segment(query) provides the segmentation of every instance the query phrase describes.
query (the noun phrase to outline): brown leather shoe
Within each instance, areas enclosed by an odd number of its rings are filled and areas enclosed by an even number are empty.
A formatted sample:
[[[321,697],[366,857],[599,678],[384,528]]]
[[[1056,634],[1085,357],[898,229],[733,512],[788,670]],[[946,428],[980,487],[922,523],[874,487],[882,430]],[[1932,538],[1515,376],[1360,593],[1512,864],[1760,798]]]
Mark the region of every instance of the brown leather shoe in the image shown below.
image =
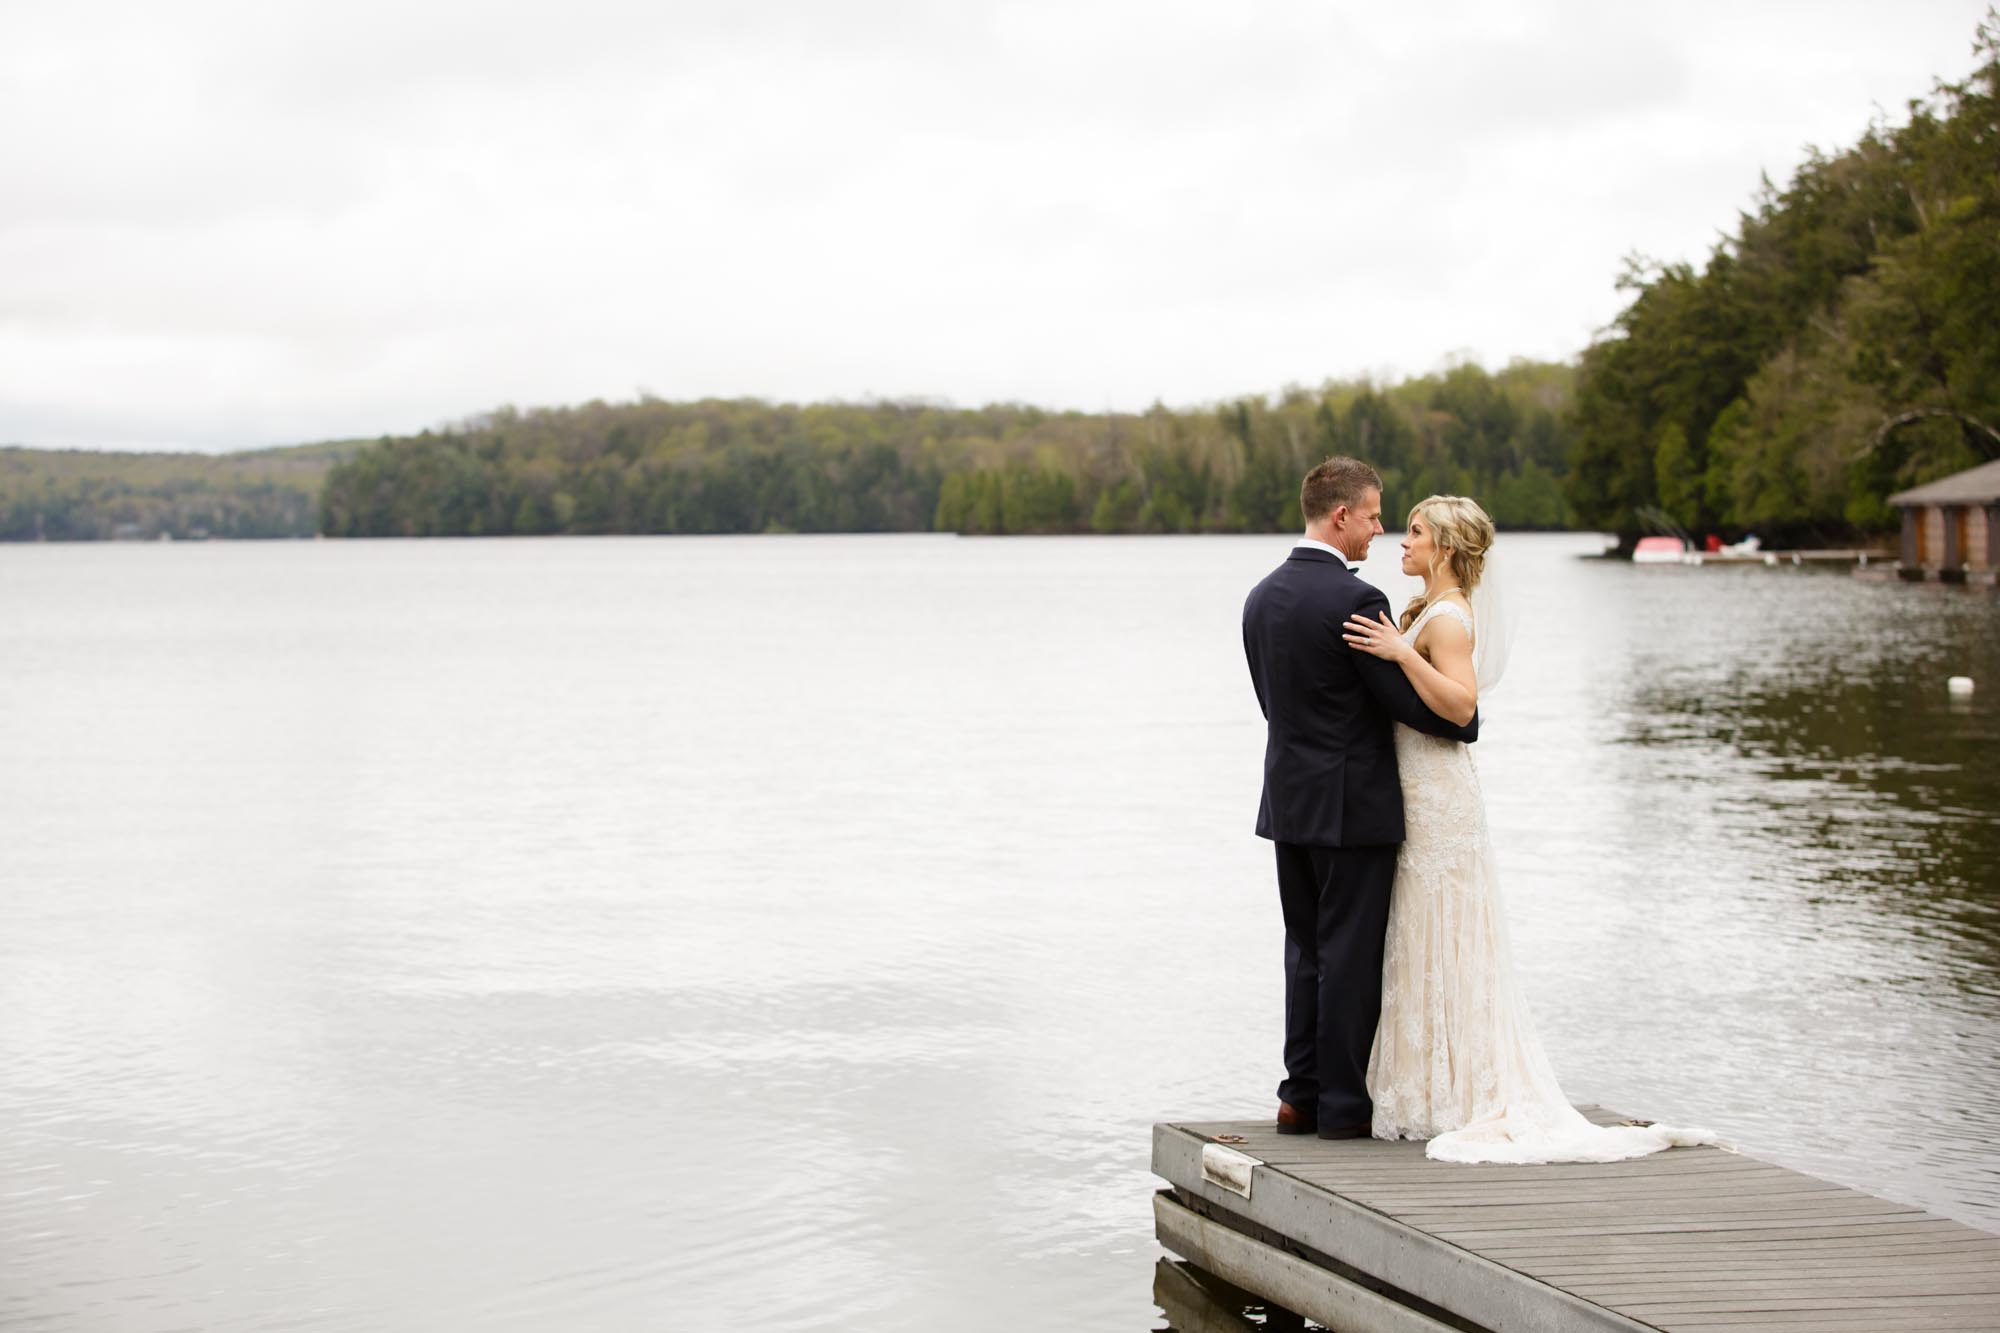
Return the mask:
[[[1282,1134],[1303,1135],[1316,1133],[1317,1127],[1317,1108],[1299,1108],[1280,1100],[1276,1118],[1276,1132]]]

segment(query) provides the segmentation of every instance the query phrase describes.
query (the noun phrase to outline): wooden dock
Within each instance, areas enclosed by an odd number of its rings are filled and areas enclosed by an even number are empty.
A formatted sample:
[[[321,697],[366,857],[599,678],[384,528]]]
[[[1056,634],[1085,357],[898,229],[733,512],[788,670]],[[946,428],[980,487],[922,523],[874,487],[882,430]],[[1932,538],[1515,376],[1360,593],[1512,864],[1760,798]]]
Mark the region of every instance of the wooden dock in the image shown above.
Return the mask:
[[[1440,1333],[1651,1329],[1791,1333],[1801,1330],[2000,1330],[2000,1236],[1719,1148],[1681,1148],[1624,1163],[1473,1167],[1427,1160],[1421,1144],[1279,1136],[1268,1122],[1164,1123],[1154,1126],[1152,1169],[1172,1186],[1154,1198],[1160,1244],[1206,1273],[1343,1333]],[[1184,1278],[1162,1270],[1166,1288],[1191,1291]],[[1585,1114],[1607,1125],[1623,1117],[1586,1106]]]

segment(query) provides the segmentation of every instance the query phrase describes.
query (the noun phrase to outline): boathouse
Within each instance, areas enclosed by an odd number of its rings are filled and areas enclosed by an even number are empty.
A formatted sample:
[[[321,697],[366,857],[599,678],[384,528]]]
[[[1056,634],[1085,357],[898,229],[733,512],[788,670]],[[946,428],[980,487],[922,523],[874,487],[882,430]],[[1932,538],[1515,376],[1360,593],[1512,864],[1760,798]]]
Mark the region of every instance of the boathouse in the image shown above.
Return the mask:
[[[1902,510],[1901,563],[1903,578],[1994,583],[2000,568],[2000,459],[1891,496],[1889,502]]]

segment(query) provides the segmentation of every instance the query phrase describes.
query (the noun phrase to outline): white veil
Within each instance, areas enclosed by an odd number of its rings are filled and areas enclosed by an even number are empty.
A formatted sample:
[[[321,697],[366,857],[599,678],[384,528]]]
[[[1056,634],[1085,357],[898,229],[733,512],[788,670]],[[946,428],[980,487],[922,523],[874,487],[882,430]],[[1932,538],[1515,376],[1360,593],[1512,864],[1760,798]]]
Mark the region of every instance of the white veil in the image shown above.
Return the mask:
[[[1504,561],[1496,560],[1497,543],[1487,554],[1480,580],[1469,597],[1474,619],[1474,661],[1476,678],[1482,699],[1500,683],[1508,664],[1519,609],[1507,595]]]

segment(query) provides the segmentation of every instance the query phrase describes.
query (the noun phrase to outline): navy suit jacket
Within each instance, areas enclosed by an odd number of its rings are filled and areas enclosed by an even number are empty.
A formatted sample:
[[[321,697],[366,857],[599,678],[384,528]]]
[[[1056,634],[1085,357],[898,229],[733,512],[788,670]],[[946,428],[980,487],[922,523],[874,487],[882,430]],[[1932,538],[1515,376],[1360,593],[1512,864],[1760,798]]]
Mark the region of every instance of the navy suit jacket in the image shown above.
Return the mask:
[[[1404,840],[1403,807],[1393,741],[1392,719],[1432,735],[1468,742],[1477,739],[1478,717],[1464,728],[1439,717],[1425,706],[1399,666],[1348,646],[1342,636],[1342,622],[1355,616],[1371,619],[1389,610],[1386,595],[1354,574],[1334,554],[1299,546],[1246,599],[1243,618],[1244,644],[1253,685],[1268,726],[1263,789],[1256,831],[1260,837],[1306,846],[1349,847],[1392,845]]]

